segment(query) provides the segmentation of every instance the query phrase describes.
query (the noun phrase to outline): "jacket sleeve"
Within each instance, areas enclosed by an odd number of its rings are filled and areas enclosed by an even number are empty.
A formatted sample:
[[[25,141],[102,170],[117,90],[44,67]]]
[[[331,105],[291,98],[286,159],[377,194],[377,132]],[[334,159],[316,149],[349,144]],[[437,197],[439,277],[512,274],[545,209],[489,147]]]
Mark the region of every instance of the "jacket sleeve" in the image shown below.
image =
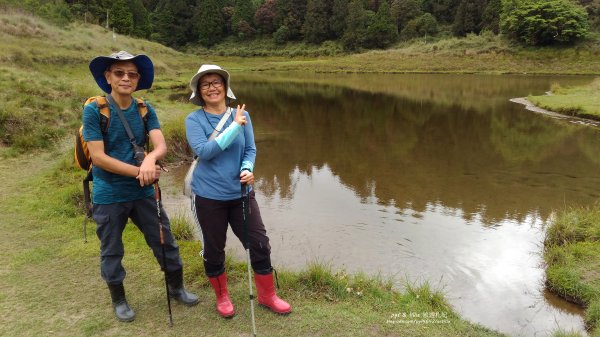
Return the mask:
[[[193,112],[185,119],[186,133],[186,138],[194,154],[204,160],[209,160],[222,152],[222,151],[215,139],[208,141],[207,130],[208,126]]]
[[[252,124],[249,113],[245,111],[247,122],[243,129],[245,141],[244,153],[241,166],[239,171],[248,170],[253,173],[256,156],[256,148]]]

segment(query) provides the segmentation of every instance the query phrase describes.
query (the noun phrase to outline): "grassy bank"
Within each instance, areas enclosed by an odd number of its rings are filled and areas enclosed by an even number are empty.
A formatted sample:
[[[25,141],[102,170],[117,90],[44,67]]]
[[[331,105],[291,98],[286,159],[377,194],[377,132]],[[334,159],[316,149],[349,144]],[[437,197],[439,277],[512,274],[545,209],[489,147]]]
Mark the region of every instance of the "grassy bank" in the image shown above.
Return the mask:
[[[567,115],[600,120],[600,78],[596,78],[593,82],[586,86],[568,87],[562,87],[558,85],[554,85],[548,95],[534,96],[529,96],[527,99],[539,107]]]
[[[481,35],[469,35],[463,38],[448,38],[440,40],[423,39],[400,43],[387,50],[375,50],[352,54],[339,53],[339,47],[332,43],[324,46],[313,46],[300,43],[278,46],[269,41],[254,41],[249,43],[227,42],[208,49],[194,49],[192,53],[213,59],[239,70],[270,71],[347,72],[404,73],[474,73],[497,74],[600,74],[600,36],[594,33],[585,41],[575,46],[555,46],[535,48],[528,48],[510,42],[500,36],[485,33]]]
[[[544,258],[547,264],[547,287],[552,291],[562,297],[586,307],[585,317],[586,325],[592,332],[592,336],[600,336],[600,203],[591,208],[567,210],[559,214],[548,229],[544,243]]]

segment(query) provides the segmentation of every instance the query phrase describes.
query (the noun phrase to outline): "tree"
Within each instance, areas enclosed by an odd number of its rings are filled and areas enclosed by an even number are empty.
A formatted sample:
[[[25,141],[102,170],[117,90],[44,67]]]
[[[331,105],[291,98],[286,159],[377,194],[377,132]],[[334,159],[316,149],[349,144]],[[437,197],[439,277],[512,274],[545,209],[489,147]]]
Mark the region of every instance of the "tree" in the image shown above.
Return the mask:
[[[118,33],[127,35],[133,33],[133,16],[130,11],[129,6],[126,0],[114,0],[110,9],[109,22],[110,26]]]
[[[158,0],[143,0],[143,4],[146,9],[150,12],[154,10],[156,7],[158,3]]]
[[[398,29],[402,29],[406,24],[409,21],[423,14],[421,7],[421,0],[393,0],[390,6],[390,11],[392,16],[395,20]]]
[[[307,0],[278,0],[276,3],[277,11],[276,20],[275,18],[278,33],[277,33],[279,38],[284,38],[284,41],[299,40],[302,36],[301,31],[306,11]]]
[[[254,19],[255,24],[262,34],[272,34],[275,30],[276,4],[276,0],[268,0],[258,8],[255,14]]]
[[[133,24],[132,35],[140,37],[149,37],[151,32],[151,27],[149,19],[149,15],[148,11],[144,6],[142,0],[130,0],[129,3],[129,11],[131,12],[133,20]]]
[[[192,32],[193,29],[192,18],[194,14],[193,6],[185,0],[160,0],[151,15],[151,20],[153,27],[153,31],[151,38],[163,44],[173,47],[182,46],[190,41],[190,36],[195,36]],[[199,0],[197,6],[200,6],[204,1]],[[215,0],[206,0],[209,1],[217,1]]]
[[[500,20],[500,14],[502,9],[502,5],[501,0],[489,0],[487,5],[482,15],[482,28],[489,30],[496,34],[500,32],[499,24]]]
[[[218,0],[199,0],[195,9],[193,20],[193,30],[198,41],[203,46],[209,47],[220,41],[223,37],[224,23],[221,13],[221,11]]]
[[[425,13],[419,17],[409,21],[401,32],[400,36],[402,40],[409,40],[413,38],[427,36],[433,36],[437,34],[439,29],[438,24],[434,16],[429,13]]]
[[[455,35],[464,36],[468,33],[474,33],[478,34],[481,30],[483,25],[482,20],[482,16],[487,4],[487,0],[462,0],[457,7],[452,29]]]
[[[585,8],[588,14],[588,19],[591,29],[595,31],[600,31],[600,0],[578,0],[578,3],[584,8]]]
[[[511,38],[529,45],[547,45],[557,43],[571,43],[585,36],[588,32],[587,14],[582,7],[573,3],[568,0],[529,0],[524,2],[512,0],[508,0],[503,5],[503,9],[501,17],[501,31]]]
[[[360,0],[352,0],[348,5],[348,15],[346,19],[346,30],[342,38],[342,43],[347,50],[356,50],[366,45],[367,35],[367,31],[369,20],[368,12],[365,10],[363,2]]]
[[[302,27],[302,31],[304,38],[307,42],[318,44],[328,39],[331,35],[329,28],[329,20],[331,8],[329,1],[315,0],[308,0],[306,14],[303,26]]]
[[[224,32],[225,36],[228,36],[234,33],[232,26],[232,20],[234,13],[235,9],[234,6],[223,6],[221,9],[221,14],[224,21]]]
[[[349,0],[334,0],[332,6],[332,11],[331,15],[329,19],[329,25],[331,33],[333,38],[341,38],[343,35],[346,28],[346,18],[348,14],[348,6]]]
[[[379,9],[372,20],[367,29],[367,40],[369,46],[377,48],[385,48],[398,40],[398,30],[395,21],[390,12],[390,8],[386,0],[381,0]]]
[[[449,24],[453,22],[455,15],[457,6],[458,6],[461,0],[423,0],[422,7],[423,11],[430,13],[434,16],[437,22]]]
[[[254,30],[250,25],[254,20],[254,9],[251,0],[235,0],[233,15],[231,21],[233,32],[237,34],[239,38],[244,39],[249,37],[253,35]]]

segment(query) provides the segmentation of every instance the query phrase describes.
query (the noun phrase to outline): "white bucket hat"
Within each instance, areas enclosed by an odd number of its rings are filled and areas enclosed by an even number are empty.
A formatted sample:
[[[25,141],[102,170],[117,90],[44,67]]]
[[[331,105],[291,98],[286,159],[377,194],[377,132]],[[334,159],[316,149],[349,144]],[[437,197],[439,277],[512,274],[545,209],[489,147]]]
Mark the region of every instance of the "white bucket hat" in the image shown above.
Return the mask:
[[[204,106],[205,102],[202,98],[201,94],[198,93],[198,82],[201,77],[207,74],[213,73],[219,75],[223,77],[225,81],[225,85],[227,89],[227,97],[232,100],[235,100],[236,98],[232,91],[230,87],[230,75],[227,71],[216,65],[203,64],[199,69],[197,73],[192,78],[189,85],[192,92],[189,100],[194,104],[201,106]]]

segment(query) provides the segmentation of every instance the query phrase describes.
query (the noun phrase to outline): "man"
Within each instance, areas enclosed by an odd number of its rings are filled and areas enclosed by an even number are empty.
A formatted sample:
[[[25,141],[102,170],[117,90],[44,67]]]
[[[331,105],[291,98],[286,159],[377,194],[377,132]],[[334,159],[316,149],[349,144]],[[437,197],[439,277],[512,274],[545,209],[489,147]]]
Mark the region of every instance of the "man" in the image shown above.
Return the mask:
[[[101,243],[101,275],[108,285],[116,317],[120,321],[134,321],[135,313],[127,303],[123,283],[126,273],[121,263],[124,253],[122,233],[129,218],[140,229],[167,277],[169,296],[186,305],[196,305],[199,297],[186,291],[183,285],[183,265],[179,254],[179,250],[171,232],[168,219],[161,205],[160,212],[163,225],[166,267],[163,264],[163,256],[160,238],[159,219],[153,183],[160,177],[160,167],[156,164],[167,152],[166,144],[154,109],[148,104],[139,102],[131,96],[135,90],[150,89],[154,76],[153,62],[145,55],[134,56],[124,51],[94,58],[88,66],[99,87],[107,94],[110,116],[107,124],[100,112],[104,101],[96,100],[86,105],[83,110],[83,136],[87,144],[93,163],[93,217],[97,225],[96,231]],[[134,147],[130,140],[125,127],[118,114],[119,107],[127,121],[138,146],[144,146],[147,134],[154,149],[142,158],[135,158]],[[148,109],[145,120],[141,119],[140,108]]]

